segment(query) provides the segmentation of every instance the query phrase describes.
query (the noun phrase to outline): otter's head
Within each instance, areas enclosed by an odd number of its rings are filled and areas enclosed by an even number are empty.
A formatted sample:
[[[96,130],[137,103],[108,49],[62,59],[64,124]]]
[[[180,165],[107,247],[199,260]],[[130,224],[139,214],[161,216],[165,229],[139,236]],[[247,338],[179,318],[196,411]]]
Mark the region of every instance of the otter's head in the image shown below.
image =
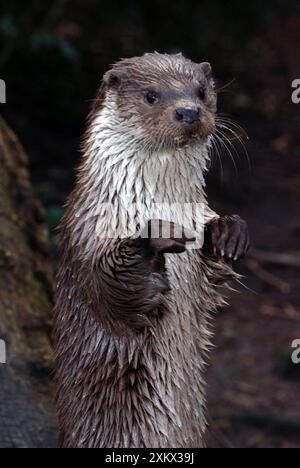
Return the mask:
[[[143,56],[122,60],[114,65],[104,76],[101,91],[101,101],[103,98],[103,105],[108,107],[112,104],[118,114],[117,125],[133,128],[149,149],[159,148],[163,149],[180,147],[206,141],[213,131],[215,126],[216,98],[210,63],[195,63],[185,58],[181,54],[173,55],[151,53]]]

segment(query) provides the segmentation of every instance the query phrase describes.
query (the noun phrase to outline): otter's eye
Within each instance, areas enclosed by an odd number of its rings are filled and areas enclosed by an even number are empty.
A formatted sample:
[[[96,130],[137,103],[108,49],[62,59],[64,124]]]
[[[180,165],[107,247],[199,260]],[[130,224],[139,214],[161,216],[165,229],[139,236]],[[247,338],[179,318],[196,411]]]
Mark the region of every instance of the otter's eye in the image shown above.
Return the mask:
[[[198,95],[201,100],[204,100],[206,95],[206,91],[204,87],[205,86],[200,86],[199,90],[198,91]]]
[[[146,95],[146,99],[149,104],[154,104],[158,102],[159,100],[159,95],[154,91],[148,91],[148,93]]]

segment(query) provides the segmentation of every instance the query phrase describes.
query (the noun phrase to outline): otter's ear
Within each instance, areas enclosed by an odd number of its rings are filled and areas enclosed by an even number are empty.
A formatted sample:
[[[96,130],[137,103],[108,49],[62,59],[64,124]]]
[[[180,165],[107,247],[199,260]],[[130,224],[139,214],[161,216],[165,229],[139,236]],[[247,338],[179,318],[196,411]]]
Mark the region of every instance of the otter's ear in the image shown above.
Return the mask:
[[[204,63],[200,63],[200,67],[203,73],[207,79],[211,79],[212,77],[212,69],[211,64],[207,62],[202,62]]]
[[[117,89],[120,86],[122,78],[120,73],[111,70],[107,72],[106,72],[103,77],[103,84],[108,88],[113,88]]]

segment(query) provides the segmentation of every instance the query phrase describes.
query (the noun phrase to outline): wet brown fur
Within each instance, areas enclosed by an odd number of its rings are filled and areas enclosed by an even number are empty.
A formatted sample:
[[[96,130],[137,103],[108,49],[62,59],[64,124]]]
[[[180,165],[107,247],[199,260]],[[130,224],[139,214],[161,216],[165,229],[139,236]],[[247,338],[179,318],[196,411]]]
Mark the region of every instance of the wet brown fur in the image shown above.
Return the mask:
[[[208,64],[195,64],[180,55],[147,54],[142,57],[120,61],[105,75],[89,119],[89,125],[85,140],[83,161],[79,169],[76,186],[68,201],[66,213],[62,222],[60,240],[60,257],[54,329],[56,361],[57,407],[59,417],[62,447],[202,447],[205,428],[205,388],[203,373],[210,347],[210,314],[224,302],[220,287],[235,276],[224,262],[203,250],[167,255],[167,267],[163,263],[163,257],[136,239],[110,239],[102,242],[96,235],[97,201],[119,200],[118,193],[125,189],[132,166],[138,164],[133,156],[124,162],[122,152],[114,165],[121,176],[115,179],[103,173],[109,165],[106,160],[97,166],[106,137],[113,138],[119,127],[110,123],[110,112],[104,117],[107,106],[117,109],[118,121],[125,125],[132,122],[134,143],[137,151],[175,151],[174,165],[182,152],[189,158],[189,150],[183,149],[191,141],[205,142],[213,129],[216,106],[216,97]],[[170,116],[175,101],[194,101],[199,84],[206,87],[205,101],[198,102],[204,116],[202,124],[184,131]],[[207,220],[217,216],[208,208],[203,181],[190,197],[188,182],[182,181],[182,197],[188,202],[198,198],[207,208]],[[147,180],[142,180],[145,174],[142,167],[135,180],[132,198],[143,197]],[[158,108],[148,106],[143,96],[150,88],[164,94]],[[176,197],[176,192],[161,192],[158,173],[156,192],[169,201]],[[169,278],[170,288],[163,289],[161,281],[164,277]],[[176,174],[176,184],[181,187]],[[191,167],[191,175],[196,169]]]

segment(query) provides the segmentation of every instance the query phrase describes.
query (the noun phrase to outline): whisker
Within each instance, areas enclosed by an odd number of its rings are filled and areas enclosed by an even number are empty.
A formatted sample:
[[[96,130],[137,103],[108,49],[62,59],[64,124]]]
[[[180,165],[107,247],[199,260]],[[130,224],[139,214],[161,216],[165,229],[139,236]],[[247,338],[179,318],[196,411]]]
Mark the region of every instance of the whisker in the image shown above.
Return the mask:
[[[232,151],[231,152],[230,146],[231,146],[233,148],[237,155],[239,155],[238,154],[235,148],[229,140],[229,142],[227,140],[223,133],[217,130],[216,129],[215,135],[216,137],[224,147],[227,151],[233,163],[235,169],[236,175],[238,175],[238,171],[237,167]],[[227,143],[228,143],[231,145],[229,146]]]
[[[221,128],[224,129],[233,135],[233,138],[230,138],[230,142],[232,140],[238,140],[238,141],[242,148],[247,160],[249,170],[251,171],[252,170],[250,157],[247,149],[243,139],[245,136],[248,140],[250,138],[249,137],[244,129],[238,124],[228,118],[220,117],[220,115],[218,115],[216,119],[217,128]],[[238,134],[242,132],[242,135]]]
[[[214,133],[211,140],[213,145],[212,149],[217,157],[220,164],[221,174],[220,173],[221,178],[221,182],[223,182],[224,178],[224,169],[221,156],[220,155],[220,145],[219,141],[215,138],[216,136]]]
[[[227,114],[219,113],[216,117],[216,121],[224,122],[225,123],[230,124],[243,134],[245,138],[249,139],[249,136],[245,129],[236,121],[228,115]]]
[[[215,90],[217,92],[215,93],[219,93],[224,92],[222,91],[226,89],[233,84],[236,80],[234,77],[232,80],[220,88],[219,88]]]

